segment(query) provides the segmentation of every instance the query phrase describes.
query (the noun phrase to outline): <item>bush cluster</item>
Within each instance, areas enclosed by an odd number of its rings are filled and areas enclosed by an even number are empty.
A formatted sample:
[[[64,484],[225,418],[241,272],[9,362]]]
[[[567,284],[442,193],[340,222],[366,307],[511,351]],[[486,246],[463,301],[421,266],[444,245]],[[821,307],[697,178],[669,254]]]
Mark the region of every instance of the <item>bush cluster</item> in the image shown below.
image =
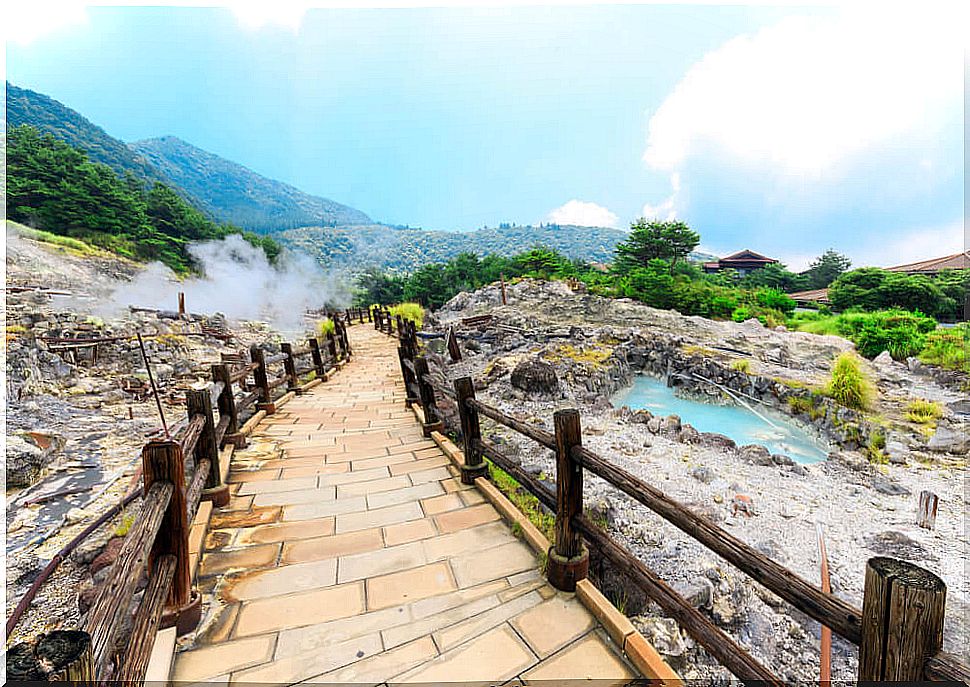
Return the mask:
[[[837,357],[833,366],[830,379],[825,388],[824,392],[838,403],[846,407],[861,410],[866,410],[871,406],[875,393],[874,387],[865,374],[856,356],[851,353],[842,353]]]

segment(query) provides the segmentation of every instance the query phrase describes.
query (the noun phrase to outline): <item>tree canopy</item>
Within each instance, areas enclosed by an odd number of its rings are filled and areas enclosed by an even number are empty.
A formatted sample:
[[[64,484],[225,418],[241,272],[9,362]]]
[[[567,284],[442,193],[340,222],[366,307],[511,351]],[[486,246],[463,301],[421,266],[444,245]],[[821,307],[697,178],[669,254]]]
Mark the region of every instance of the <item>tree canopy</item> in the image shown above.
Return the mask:
[[[686,259],[687,255],[698,245],[701,236],[682,221],[660,221],[641,218],[632,224],[629,238],[617,246],[614,268],[618,273],[624,273],[630,270],[648,266],[651,260],[661,259],[673,266],[680,260]]]

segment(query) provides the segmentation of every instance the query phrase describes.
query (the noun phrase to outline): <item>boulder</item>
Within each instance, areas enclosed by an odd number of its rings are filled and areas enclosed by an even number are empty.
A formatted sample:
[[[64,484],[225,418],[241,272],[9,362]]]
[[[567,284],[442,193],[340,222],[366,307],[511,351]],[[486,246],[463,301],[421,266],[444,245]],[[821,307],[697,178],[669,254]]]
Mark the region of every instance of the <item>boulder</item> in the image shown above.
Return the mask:
[[[530,358],[519,363],[511,373],[511,383],[513,387],[531,393],[538,393],[545,394],[552,393],[558,390],[558,379],[555,368],[551,363],[537,358]]]
[[[737,447],[736,442],[730,438],[722,434],[710,432],[701,432],[699,438],[699,442],[701,445],[724,449],[733,450]]]
[[[746,462],[758,465],[772,465],[773,463],[770,452],[764,446],[753,444],[749,444],[740,447],[739,452],[739,456]]]
[[[932,451],[946,453],[965,455],[970,451],[970,432],[965,428],[954,428],[941,424],[936,431],[927,444],[927,448]]]
[[[784,454],[772,454],[770,457],[772,462],[776,465],[785,466],[790,466],[795,464],[795,461],[790,457]]]
[[[877,366],[889,366],[894,362],[892,357],[888,351],[883,351],[873,359],[872,363]]]
[[[888,495],[908,495],[911,493],[909,489],[882,475],[877,473],[872,475],[870,482],[873,489],[881,493]]]
[[[700,466],[693,469],[690,473],[692,477],[706,484],[711,484],[717,476],[712,468],[705,466]]]

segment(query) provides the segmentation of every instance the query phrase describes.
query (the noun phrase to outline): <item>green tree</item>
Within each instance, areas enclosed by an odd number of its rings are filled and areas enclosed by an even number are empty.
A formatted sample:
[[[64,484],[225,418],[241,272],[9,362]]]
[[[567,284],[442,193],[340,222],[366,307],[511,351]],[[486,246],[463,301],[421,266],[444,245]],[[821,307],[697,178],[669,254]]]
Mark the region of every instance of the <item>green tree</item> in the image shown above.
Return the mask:
[[[680,221],[650,221],[640,218],[631,225],[631,233],[628,239],[617,246],[614,268],[622,274],[638,267],[645,267],[654,259],[666,260],[672,270],[679,260],[684,259],[699,244],[700,236],[685,223]]]
[[[833,281],[848,270],[851,265],[850,259],[846,256],[831,249],[828,249],[811,263],[808,269],[801,274],[806,278],[805,289],[820,289],[828,287]]]

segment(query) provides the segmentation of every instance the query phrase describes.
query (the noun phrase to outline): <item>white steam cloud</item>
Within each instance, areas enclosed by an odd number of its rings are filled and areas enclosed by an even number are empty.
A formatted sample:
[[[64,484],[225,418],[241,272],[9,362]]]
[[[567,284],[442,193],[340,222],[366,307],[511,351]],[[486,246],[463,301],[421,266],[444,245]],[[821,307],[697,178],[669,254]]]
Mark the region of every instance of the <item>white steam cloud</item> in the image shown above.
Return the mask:
[[[206,314],[221,313],[232,319],[268,321],[281,331],[301,333],[304,328],[304,312],[328,306],[342,308],[350,304],[351,292],[336,273],[325,272],[312,258],[304,254],[287,251],[280,256],[277,266],[271,265],[263,251],[254,247],[237,234],[221,240],[196,243],[189,246],[189,252],[202,268],[204,276],[188,278],[181,282],[170,269],[160,263],[153,263],[137,274],[132,281],[121,285],[112,293],[111,302],[115,309],[135,306],[174,310],[177,306],[178,292],[185,292],[187,311]]]
[[[594,203],[573,199],[550,212],[547,217],[547,221],[557,224],[596,227],[603,227],[616,228],[618,223],[618,216],[607,208]]]

